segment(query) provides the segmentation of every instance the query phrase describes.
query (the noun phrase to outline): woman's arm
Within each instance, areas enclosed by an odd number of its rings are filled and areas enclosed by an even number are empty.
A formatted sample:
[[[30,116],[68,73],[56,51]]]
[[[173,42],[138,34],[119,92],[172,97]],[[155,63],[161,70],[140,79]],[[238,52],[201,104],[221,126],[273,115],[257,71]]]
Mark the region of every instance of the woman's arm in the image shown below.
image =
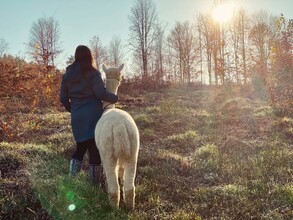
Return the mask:
[[[60,95],[59,97],[60,101],[68,112],[71,112],[71,106],[68,95],[68,90],[66,86],[66,78],[65,73],[62,77],[61,85],[60,90]]]
[[[107,91],[106,90],[103,80],[102,80],[100,72],[96,73],[94,73],[93,80],[93,90],[95,95],[98,99],[112,103],[116,103],[118,100],[118,96],[114,94]]]

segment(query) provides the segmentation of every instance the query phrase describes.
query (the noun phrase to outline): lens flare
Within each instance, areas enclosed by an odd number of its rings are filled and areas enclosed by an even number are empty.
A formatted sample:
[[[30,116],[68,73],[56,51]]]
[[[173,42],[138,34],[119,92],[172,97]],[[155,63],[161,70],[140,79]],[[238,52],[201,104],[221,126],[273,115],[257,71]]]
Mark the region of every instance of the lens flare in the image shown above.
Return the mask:
[[[70,211],[74,211],[76,207],[74,204],[70,204],[68,207],[69,212]]]
[[[66,193],[66,196],[67,200],[73,200],[75,196],[74,192],[70,191]]]

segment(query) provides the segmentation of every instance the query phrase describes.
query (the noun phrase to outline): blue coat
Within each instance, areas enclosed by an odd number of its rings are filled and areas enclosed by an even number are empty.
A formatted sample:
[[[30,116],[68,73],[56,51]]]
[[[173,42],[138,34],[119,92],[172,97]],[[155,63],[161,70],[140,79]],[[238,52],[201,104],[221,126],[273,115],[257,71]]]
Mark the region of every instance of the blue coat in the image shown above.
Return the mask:
[[[94,132],[97,121],[99,120],[102,114],[102,100],[109,102],[114,103],[118,101],[118,97],[114,94],[107,92],[105,88],[104,83],[98,70],[87,71],[84,77],[82,74],[80,65],[78,63],[74,63],[66,68],[66,73],[62,77],[60,92],[60,100],[63,105],[67,111],[71,112],[71,125],[73,133],[74,138],[76,142],[82,142],[94,138]]]

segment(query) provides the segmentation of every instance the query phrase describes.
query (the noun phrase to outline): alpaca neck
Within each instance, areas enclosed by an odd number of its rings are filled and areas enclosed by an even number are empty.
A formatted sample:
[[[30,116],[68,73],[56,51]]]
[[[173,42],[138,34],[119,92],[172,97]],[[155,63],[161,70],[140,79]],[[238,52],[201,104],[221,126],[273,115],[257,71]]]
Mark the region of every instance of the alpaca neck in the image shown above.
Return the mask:
[[[120,84],[120,82],[116,79],[106,79],[106,89],[107,91],[115,94],[116,95],[117,95],[117,91]],[[108,108],[106,109],[115,108],[115,104],[112,104],[108,102],[104,101],[103,104],[103,108]]]

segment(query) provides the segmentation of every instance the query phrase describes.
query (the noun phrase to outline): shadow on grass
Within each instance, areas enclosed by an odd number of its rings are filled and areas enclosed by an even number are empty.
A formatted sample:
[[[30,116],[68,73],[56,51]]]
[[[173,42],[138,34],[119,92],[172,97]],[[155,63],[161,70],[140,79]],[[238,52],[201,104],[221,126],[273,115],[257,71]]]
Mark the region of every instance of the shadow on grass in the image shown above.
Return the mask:
[[[47,220],[52,219],[49,214],[42,206],[40,202],[34,195],[34,191],[31,186],[27,170],[26,170],[28,162],[25,153],[21,154],[16,146],[14,149],[12,143],[11,146],[7,143],[0,143],[0,169],[1,173],[0,182],[0,219],[42,219]]]

